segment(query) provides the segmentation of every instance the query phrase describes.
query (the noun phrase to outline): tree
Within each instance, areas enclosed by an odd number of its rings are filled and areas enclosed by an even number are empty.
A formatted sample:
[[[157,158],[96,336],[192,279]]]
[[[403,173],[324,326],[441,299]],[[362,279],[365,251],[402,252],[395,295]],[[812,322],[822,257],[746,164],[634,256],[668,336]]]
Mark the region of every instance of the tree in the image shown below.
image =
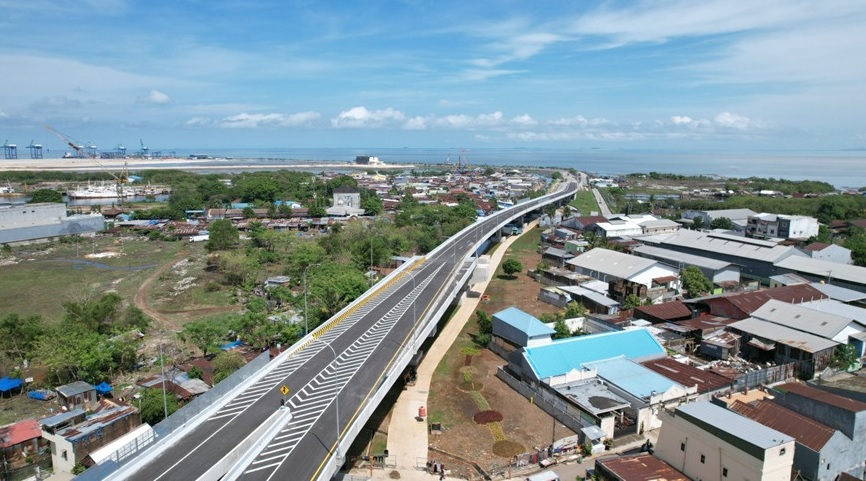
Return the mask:
[[[478,310],[480,311],[476,311],[476,321],[478,328],[480,334],[492,334],[492,317],[488,314],[483,311]]]
[[[79,302],[66,302],[62,304],[64,310],[63,321],[65,326],[72,327],[78,327],[101,334],[107,334],[121,330],[115,324],[121,325],[119,311],[123,299],[116,293],[111,292],[96,300],[89,298]]]
[[[214,385],[230,375],[244,365],[244,358],[239,352],[232,350],[230,351],[222,351],[217,354],[213,360],[212,365],[214,369],[213,378]]]
[[[504,261],[502,265],[503,271],[506,275],[512,278],[516,278],[515,274],[522,271],[523,267],[521,262],[514,258],[509,258]]]
[[[729,230],[733,229],[733,224],[730,218],[724,217],[720,217],[712,220],[709,226],[711,230],[712,229],[722,229]]]
[[[41,317],[37,315],[30,316],[23,318],[15,313],[10,313],[0,318],[0,352],[9,358],[17,361],[21,361],[32,358],[33,354],[33,350],[37,340],[43,333],[44,329]]]
[[[31,194],[31,198],[27,203],[62,203],[63,201],[62,193],[53,189],[38,189]]]
[[[680,277],[684,289],[688,294],[689,297],[696,297],[703,294],[711,292],[712,288],[712,283],[697,266],[691,265],[680,271]]]
[[[165,397],[161,384],[156,387],[142,389],[140,393],[139,405],[142,422],[154,425],[162,421],[165,417],[166,406],[169,415],[173,414],[178,408],[178,403],[176,397],[170,393],[166,392]]]
[[[845,243],[845,247],[851,250],[851,255],[855,265],[862,266],[866,266],[866,234],[862,230],[852,229],[853,233],[850,233],[848,238]]]
[[[239,233],[237,228],[227,219],[220,219],[213,222],[208,226],[209,238],[205,246],[209,253],[210,252],[229,249],[235,246],[239,241]]]
[[[564,318],[558,318],[554,323],[554,331],[553,339],[561,339],[571,337],[571,332]]]
[[[693,224],[693,229],[696,230],[701,230],[704,226],[704,221],[703,217],[699,216],[695,216],[697,217],[692,218]]]
[[[854,346],[848,344],[844,344],[836,347],[833,355],[832,366],[837,369],[846,371],[858,365],[858,356]]]
[[[622,305],[622,309],[627,311],[632,310],[636,307],[641,306],[641,301],[640,297],[633,293],[625,296]]]
[[[588,309],[582,304],[576,301],[572,301],[567,304],[566,309],[564,316],[567,319],[571,319],[585,317],[588,313]]]
[[[225,339],[228,332],[227,323],[227,319],[216,317],[206,318],[190,322],[184,325],[183,330],[178,333],[178,335],[182,341],[190,343],[197,347],[202,351],[204,356],[218,348],[219,343]]]

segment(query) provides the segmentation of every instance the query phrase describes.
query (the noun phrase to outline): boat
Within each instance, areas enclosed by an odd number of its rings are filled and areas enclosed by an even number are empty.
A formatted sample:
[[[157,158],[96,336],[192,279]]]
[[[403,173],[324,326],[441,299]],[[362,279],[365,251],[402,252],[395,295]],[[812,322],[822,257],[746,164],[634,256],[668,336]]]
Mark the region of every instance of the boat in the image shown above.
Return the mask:
[[[77,189],[67,192],[67,197],[74,199],[88,199],[111,198],[129,197],[134,195],[132,189],[126,187],[103,183],[96,185],[89,184],[85,187],[80,187]]]

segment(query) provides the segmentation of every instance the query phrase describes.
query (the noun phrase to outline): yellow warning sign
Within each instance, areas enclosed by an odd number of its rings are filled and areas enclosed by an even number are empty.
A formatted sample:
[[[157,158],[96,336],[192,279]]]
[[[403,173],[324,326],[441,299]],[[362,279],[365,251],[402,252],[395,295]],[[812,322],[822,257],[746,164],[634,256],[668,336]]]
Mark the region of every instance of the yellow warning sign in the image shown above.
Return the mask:
[[[286,386],[284,385],[280,387],[280,391],[283,395],[287,395],[289,392],[289,388]]]

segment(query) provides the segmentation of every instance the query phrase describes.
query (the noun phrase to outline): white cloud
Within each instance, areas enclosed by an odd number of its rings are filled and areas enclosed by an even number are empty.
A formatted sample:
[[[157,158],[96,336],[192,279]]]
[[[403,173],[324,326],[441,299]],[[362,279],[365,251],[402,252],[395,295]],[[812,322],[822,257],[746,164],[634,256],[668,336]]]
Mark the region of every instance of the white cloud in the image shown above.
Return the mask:
[[[691,118],[687,116],[672,116],[671,121],[676,125],[685,125],[693,122],[695,121]]]
[[[523,126],[533,126],[539,123],[530,116],[531,115],[525,114],[519,116],[515,117],[510,120],[510,123]]]
[[[422,130],[427,128],[427,118],[418,116],[417,117],[413,117],[407,120],[403,127],[404,129],[411,130]]]
[[[369,110],[365,107],[359,106],[340,112],[336,118],[331,119],[331,126],[339,128],[358,128],[381,127],[394,122],[401,122],[406,118],[403,113],[390,107],[386,109],[378,110]]]
[[[590,127],[595,127],[610,124],[611,122],[604,118],[598,118],[588,119],[581,115],[575,115],[577,116],[566,118],[560,118],[549,121],[548,124],[556,126],[567,127],[571,126]]]
[[[208,117],[199,116],[188,119],[185,123],[186,126],[195,127],[211,127],[216,123],[212,119]]]
[[[748,129],[753,124],[749,118],[736,114],[728,112],[723,112],[714,117],[714,122],[720,126],[742,130]]]
[[[487,128],[501,125],[503,118],[502,112],[498,111],[488,114],[480,114],[474,117],[469,115],[462,114],[456,115],[452,115],[436,118],[434,122],[437,127],[457,129],[468,129]]]
[[[194,117],[186,121],[185,125],[193,127],[243,128],[282,127],[293,127],[309,123],[321,117],[320,113],[314,112],[301,112],[292,114],[280,114],[276,113],[268,114],[253,114],[243,113],[225,117],[220,120],[214,120],[209,117],[203,116]]]
[[[147,96],[145,96],[142,100],[146,103],[154,104],[159,105],[163,105],[167,104],[171,102],[171,98],[166,94],[156,89],[152,89]]]

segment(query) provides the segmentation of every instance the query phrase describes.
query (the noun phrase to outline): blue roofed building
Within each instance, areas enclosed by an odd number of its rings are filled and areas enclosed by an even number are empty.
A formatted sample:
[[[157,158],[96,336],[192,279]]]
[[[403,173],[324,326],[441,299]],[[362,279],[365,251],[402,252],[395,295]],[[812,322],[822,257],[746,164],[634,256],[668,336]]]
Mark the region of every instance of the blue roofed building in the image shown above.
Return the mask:
[[[552,386],[581,379],[585,376],[582,372],[587,371],[583,364],[622,356],[637,362],[647,361],[666,357],[666,351],[648,330],[642,328],[575,337],[553,341],[547,344],[526,348],[509,356],[509,365],[512,371],[518,373],[526,380],[532,382],[542,382]]]
[[[520,347],[530,347],[549,344],[555,331],[533,316],[515,307],[509,307],[492,315],[492,331],[494,344],[508,352]]]
[[[631,406],[630,412],[639,431],[652,430],[661,427],[659,412],[664,409],[671,409],[682,403],[694,400],[697,396],[697,386],[686,387],[627,358],[621,356],[614,358],[600,361],[585,363],[584,368],[595,371],[597,376],[605,382],[610,390],[628,401]],[[621,423],[621,428],[628,428],[627,423]]]
[[[604,433],[604,437],[613,439],[658,428],[660,424],[658,417],[660,411],[697,398],[696,386],[686,387],[643,366],[638,363],[667,358],[667,351],[645,327],[627,330],[581,336],[552,341],[548,344],[523,348],[508,355],[509,365],[497,374],[527,396],[533,395],[537,404],[576,432],[595,425]]]

